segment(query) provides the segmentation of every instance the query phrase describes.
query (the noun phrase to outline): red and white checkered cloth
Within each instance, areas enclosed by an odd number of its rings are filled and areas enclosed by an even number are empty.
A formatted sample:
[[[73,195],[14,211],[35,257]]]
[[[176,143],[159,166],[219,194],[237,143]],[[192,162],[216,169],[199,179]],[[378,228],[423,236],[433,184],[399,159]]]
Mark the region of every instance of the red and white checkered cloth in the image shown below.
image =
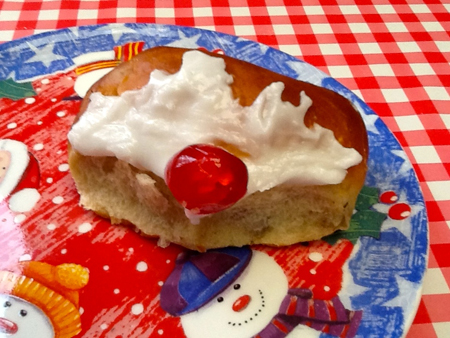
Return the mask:
[[[143,1],[133,0],[108,0],[100,1],[0,0],[0,43],[44,31],[73,26],[107,23],[126,22],[173,24],[198,27],[241,36],[272,46],[306,61],[328,73],[357,94],[378,113],[403,146],[417,173],[428,209],[430,234],[430,248],[429,269],[426,275],[419,310],[407,338],[450,338],[450,95],[450,2],[434,0],[359,1],[347,0],[338,5],[335,1],[317,0],[166,0]]]

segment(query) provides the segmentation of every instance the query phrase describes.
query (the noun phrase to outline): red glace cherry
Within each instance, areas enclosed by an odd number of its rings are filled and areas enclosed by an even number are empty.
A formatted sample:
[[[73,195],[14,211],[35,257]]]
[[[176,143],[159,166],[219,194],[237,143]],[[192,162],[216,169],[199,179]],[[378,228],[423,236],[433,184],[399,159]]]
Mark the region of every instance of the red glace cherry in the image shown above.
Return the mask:
[[[216,146],[205,144],[198,144],[186,147],[174,156],[169,162],[166,167],[165,178],[166,183],[174,196],[181,205],[190,211],[195,214],[207,214],[219,212],[231,206],[244,196],[247,190],[248,174],[246,166],[239,158],[228,152]]]

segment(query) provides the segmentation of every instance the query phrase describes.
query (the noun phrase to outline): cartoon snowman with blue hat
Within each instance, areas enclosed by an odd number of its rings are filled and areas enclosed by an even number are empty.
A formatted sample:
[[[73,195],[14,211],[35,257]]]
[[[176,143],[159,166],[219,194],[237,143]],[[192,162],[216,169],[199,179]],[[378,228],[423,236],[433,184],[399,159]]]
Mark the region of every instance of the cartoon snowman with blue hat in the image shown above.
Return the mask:
[[[274,338],[319,337],[322,331],[333,337],[351,338],[355,336],[362,316],[362,311],[353,311],[347,310],[337,296],[330,300],[313,299],[311,290],[302,288],[289,289],[287,277],[282,269],[272,257],[260,251],[252,250],[248,247],[238,248],[231,247],[221,249],[211,250],[204,253],[184,252],[177,258],[175,267],[161,289],[161,307],[171,315],[180,317],[182,327],[187,338]]]

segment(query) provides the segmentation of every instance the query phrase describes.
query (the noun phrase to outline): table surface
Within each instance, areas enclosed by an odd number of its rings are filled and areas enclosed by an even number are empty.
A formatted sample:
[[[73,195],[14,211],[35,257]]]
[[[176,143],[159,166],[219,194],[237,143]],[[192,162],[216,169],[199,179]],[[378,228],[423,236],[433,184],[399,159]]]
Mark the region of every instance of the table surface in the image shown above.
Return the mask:
[[[423,294],[418,311],[407,338],[449,337],[450,325],[450,171],[450,2],[407,0],[388,1],[382,0],[376,2],[344,0],[339,5],[323,0],[243,0],[167,0],[145,1],[130,0],[98,1],[7,0],[0,2],[0,43],[46,31],[73,26],[127,22],[173,24],[207,29],[239,36],[266,44],[306,61],[332,76],[361,97],[382,119],[397,138],[407,154],[418,176],[428,210],[430,247],[428,268],[423,285]]]

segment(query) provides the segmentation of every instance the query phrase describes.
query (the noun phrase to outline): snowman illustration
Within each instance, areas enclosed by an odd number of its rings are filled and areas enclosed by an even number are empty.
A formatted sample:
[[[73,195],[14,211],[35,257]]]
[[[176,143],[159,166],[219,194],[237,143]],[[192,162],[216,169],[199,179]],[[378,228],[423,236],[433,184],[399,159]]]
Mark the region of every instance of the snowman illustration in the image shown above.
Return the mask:
[[[131,42],[121,46],[116,46],[113,50],[87,53],[74,58],[73,60],[76,66],[75,73],[77,76],[74,86],[75,91],[79,97],[83,98],[92,85],[105,75],[114,69],[118,65],[123,62],[127,61],[142,51],[144,46],[144,42],[141,41],[137,42]]]
[[[86,268],[76,264],[63,264],[56,266],[40,262],[30,261],[20,263],[19,268],[20,272],[0,271],[0,337],[23,338],[70,338],[78,334],[81,330],[81,325],[79,307],[79,290],[88,283],[88,272]]]
[[[353,311],[347,310],[337,296],[329,300],[314,299],[310,289],[302,288],[289,289],[287,278],[282,269],[270,255],[246,247],[240,248],[229,248],[211,250],[204,253],[183,252],[177,259],[176,266],[162,287],[160,295],[160,306],[168,313],[174,316],[179,316],[186,338],[280,338],[284,337],[295,338],[319,337],[322,331],[333,337],[351,338],[355,336],[362,316],[362,311]]]
[[[0,202],[7,201],[11,211],[16,212],[28,212],[34,207],[41,197],[38,191],[40,180],[40,174],[38,162],[32,154],[28,151],[27,147],[24,143],[10,139],[0,139]]]

